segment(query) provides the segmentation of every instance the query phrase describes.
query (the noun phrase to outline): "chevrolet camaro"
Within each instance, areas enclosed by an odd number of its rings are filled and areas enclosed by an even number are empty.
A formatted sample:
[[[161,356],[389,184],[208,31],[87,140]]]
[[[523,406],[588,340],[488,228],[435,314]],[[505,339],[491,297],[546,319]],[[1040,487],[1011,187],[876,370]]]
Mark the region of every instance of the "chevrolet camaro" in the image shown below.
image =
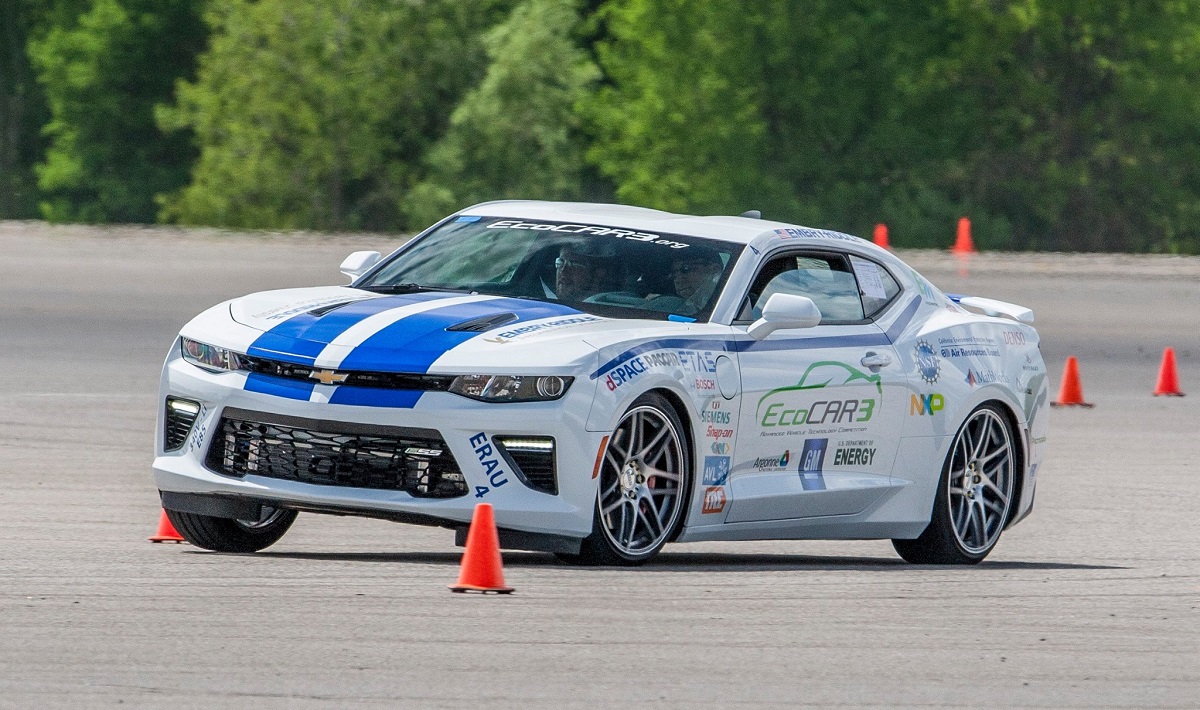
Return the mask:
[[[451,215],[382,258],[377,252],[355,252],[341,266],[349,285],[267,291],[216,304],[187,323],[171,346],[162,372],[154,472],[163,507],[179,533],[194,545],[216,551],[253,552],[277,542],[301,511],[372,517],[452,528],[462,545],[476,503],[492,504],[502,547],[553,552],[564,561],[585,564],[639,564],[670,542],[779,539],[890,539],[901,557],[914,563],[971,564],[986,558],[1004,531],[1030,513],[1047,433],[1047,378],[1030,309],[989,298],[945,294],[887,250],[856,237],[746,216],[689,216],[618,205],[505,201],[481,204]]]

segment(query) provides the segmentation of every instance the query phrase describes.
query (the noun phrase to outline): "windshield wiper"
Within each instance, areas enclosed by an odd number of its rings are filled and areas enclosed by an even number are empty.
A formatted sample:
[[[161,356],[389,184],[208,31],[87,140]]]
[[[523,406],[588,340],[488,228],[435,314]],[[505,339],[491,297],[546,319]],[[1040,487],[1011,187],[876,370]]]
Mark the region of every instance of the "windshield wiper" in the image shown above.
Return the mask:
[[[403,294],[430,291],[445,291],[469,293],[469,289],[435,286],[425,286],[414,283],[400,283],[396,284],[376,284],[357,287],[362,290],[380,293],[397,294]]]

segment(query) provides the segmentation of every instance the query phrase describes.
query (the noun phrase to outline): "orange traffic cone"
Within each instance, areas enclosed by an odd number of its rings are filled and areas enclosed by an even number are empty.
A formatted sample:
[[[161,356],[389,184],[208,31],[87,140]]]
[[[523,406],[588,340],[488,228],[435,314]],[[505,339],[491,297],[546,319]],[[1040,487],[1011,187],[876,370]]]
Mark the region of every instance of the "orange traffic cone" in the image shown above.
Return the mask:
[[[149,538],[149,541],[157,543],[164,542],[184,543],[187,541],[175,530],[164,509],[161,514],[157,534]]]
[[[886,249],[890,249],[887,224],[880,223],[875,226],[874,230],[873,241],[876,245]]]
[[[1094,407],[1095,405],[1084,401],[1078,368],[1077,357],[1069,356],[1066,361],[1060,393],[1058,400],[1050,404],[1055,407],[1070,406]]]
[[[974,254],[976,251],[971,235],[971,227],[970,220],[966,217],[962,217],[958,222],[955,243],[951,251],[956,254]]]
[[[476,506],[468,533],[458,583],[449,587],[453,592],[492,592],[504,594],[514,592],[513,588],[505,586],[497,529],[494,520],[493,508],[490,504],[481,503]]]
[[[1179,388],[1174,349],[1168,346],[1164,352],[1154,396],[1185,396]]]

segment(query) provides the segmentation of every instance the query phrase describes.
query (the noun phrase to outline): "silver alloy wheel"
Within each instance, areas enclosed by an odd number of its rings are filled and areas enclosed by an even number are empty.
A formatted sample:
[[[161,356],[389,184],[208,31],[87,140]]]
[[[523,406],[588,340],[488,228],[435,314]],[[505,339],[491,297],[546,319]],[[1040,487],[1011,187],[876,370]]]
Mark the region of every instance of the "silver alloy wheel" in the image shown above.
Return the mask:
[[[948,501],[951,525],[958,541],[965,551],[973,555],[987,552],[999,538],[1008,516],[1014,483],[1014,456],[1012,438],[1008,426],[993,409],[977,410],[962,427],[953,445],[948,478]]]
[[[268,506],[261,506],[259,518],[257,520],[241,519],[235,519],[237,523],[244,528],[250,530],[259,530],[269,527],[278,521],[282,517],[287,514],[287,510]]]
[[[681,436],[670,418],[655,406],[638,406],[626,413],[613,432],[605,452],[600,476],[599,507],[601,527],[612,546],[625,556],[634,558],[654,553],[671,533],[680,513],[684,454]]]

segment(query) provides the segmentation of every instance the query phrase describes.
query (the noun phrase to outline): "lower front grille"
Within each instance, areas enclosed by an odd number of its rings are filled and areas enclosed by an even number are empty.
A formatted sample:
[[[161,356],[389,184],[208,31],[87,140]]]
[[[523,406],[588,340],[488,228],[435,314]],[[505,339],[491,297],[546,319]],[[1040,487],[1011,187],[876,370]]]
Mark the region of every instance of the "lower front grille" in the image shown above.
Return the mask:
[[[436,430],[367,425],[298,418],[227,408],[223,413],[206,458],[206,466],[217,473],[238,477],[253,475],[318,485],[403,491],[417,497],[440,498],[458,497],[467,494],[466,480],[440,434]]]
[[[167,397],[165,407],[163,441],[164,451],[177,451],[183,447],[203,407],[197,402],[176,397]]]

